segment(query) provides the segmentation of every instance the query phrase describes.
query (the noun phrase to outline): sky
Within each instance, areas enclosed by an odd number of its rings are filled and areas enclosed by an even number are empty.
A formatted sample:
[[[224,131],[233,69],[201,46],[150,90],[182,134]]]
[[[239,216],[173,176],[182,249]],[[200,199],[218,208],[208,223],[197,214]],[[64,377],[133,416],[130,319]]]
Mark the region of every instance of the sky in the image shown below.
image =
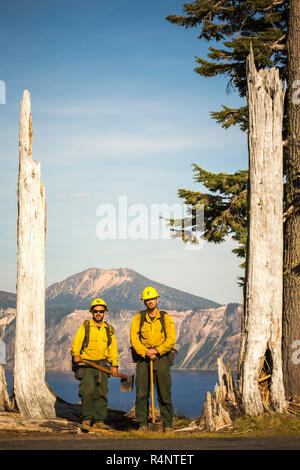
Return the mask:
[[[237,245],[230,239],[219,245],[203,243],[199,250],[188,250],[181,240],[154,238],[151,234],[143,239],[134,239],[128,236],[102,239],[99,235],[99,222],[104,221],[104,209],[110,207],[118,222],[124,216],[128,225],[137,223],[138,208],[142,208],[144,216],[151,222],[152,205],[182,203],[177,194],[179,188],[202,191],[205,187],[193,181],[192,163],[196,163],[207,171],[229,173],[248,168],[247,139],[238,128],[223,130],[208,114],[220,109],[222,104],[233,108],[244,104],[237,94],[226,94],[226,80],[222,77],[205,79],[194,72],[196,56],[206,57],[209,44],[198,39],[199,30],[181,28],[165,20],[168,14],[181,14],[183,2],[175,0],[111,0],[107,2],[100,0],[2,0],[0,23],[1,58],[0,83],[5,84],[5,103],[0,104],[0,200],[1,222],[0,254],[1,258],[0,290],[15,292],[17,271],[17,216],[18,134],[20,104],[24,89],[30,90],[34,138],[33,159],[40,162],[42,178],[46,190],[47,212],[46,286],[92,267],[107,269],[128,267],[153,280],[223,304],[242,301],[242,291],[236,279],[243,274],[239,266],[241,262],[231,251]],[[126,200],[128,212],[123,216],[119,200]]]

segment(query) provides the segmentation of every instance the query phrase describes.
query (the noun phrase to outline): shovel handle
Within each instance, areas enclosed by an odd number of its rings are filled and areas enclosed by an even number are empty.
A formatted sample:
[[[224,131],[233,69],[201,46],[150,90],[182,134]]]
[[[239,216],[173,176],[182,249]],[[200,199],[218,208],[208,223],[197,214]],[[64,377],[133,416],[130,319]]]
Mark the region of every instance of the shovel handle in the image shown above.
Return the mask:
[[[111,372],[110,370],[98,365],[91,362],[85,359],[82,359],[78,362],[82,362],[91,366],[101,371],[105,372],[109,374],[111,374]],[[117,376],[124,379],[127,379],[127,376],[124,374],[118,373]]]
[[[150,360],[150,377],[151,395],[151,400],[152,418],[152,422],[154,425],[155,421],[155,416],[154,399],[154,395],[153,378],[153,360]]]

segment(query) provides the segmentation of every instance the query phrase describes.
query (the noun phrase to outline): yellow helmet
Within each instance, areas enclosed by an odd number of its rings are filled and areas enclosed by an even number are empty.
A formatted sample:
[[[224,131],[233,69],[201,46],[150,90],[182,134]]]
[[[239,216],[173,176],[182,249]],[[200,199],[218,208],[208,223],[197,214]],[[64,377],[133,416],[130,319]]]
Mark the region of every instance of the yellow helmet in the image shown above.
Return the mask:
[[[106,306],[105,307],[107,311],[108,309],[106,302],[102,299],[98,298],[96,299],[91,303],[89,311],[92,312],[93,308],[94,307],[98,305]]]
[[[143,290],[141,300],[148,300],[150,299],[159,297],[159,295],[155,288],[151,287],[147,287]]]

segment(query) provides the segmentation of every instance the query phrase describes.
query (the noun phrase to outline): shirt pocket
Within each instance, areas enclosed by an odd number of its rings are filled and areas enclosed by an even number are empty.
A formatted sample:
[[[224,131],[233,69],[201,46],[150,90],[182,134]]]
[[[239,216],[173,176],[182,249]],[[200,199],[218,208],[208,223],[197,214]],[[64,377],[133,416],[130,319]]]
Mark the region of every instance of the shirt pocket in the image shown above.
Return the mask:
[[[98,334],[94,335],[91,335],[88,347],[89,350],[101,350],[105,349],[105,338],[102,337],[102,335]]]
[[[148,340],[150,336],[150,329],[147,324],[143,324],[146,325],[142,328],[141,333],[141,338],[145,340]]]
[[[107,350],[108,346],[108,344],[107,337],[100,336],[98,339],[98,346],[97,346],[99,350],[103,351],[103,352]]]

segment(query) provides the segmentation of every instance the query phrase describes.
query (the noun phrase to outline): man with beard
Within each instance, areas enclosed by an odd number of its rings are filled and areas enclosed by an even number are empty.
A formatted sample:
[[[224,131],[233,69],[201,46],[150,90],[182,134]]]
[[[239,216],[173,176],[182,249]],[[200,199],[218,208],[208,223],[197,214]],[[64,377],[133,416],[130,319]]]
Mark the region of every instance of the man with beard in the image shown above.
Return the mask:
[[[108,308],[104,300],[97,298],[91,303],[89,311],[92,313],[92,319],[85,322],[81,325],[76,334],[71,350],[75,367],[79,365],[82,358],[99,365],[109,369],[111,364],[111,375],[116,376],[118,372],[118,350],[113,327],[104,321],[104,318]],[[78,378],[80,378],[79,395],[82,400],[82,409],[81,420],[83,429],[89,430],[91,426],[104,430],[108,430],[111,428],[104,422],[107,416],[107,407],[108,379],[109,375],[92,367],[84,365],[79,368],[80,373]]]
[[[142,296],[146,309],[135,315],[132,321],[130,334],[132,347],[133,357],[137,363],[136,370],[136,417],[139,423],[139,429],[143,432],[147,431],[149,404],[150,361],[153,361],[153,374],[154,384],[156,389],[158,402],[163,423],[163,428],[166,433],[172,429],[173,411],[173,406],[171,396],[171,385],[170,364],[168,355],[173,348],[176,339],[174,322],[168,313],[157,309],[159,295],[154,287],[146,287],[143,291]]]

